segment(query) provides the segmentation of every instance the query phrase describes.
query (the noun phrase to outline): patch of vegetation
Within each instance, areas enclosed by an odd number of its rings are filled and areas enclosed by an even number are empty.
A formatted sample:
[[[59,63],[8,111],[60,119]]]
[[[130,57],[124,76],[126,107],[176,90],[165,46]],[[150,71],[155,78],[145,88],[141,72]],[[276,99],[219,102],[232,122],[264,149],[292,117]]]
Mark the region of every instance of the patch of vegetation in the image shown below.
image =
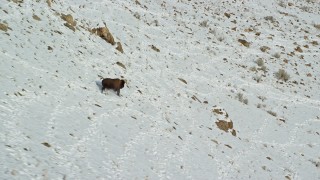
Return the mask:
[[[139,13],[137,11],[136,14],[135,12],[133,16],[138,19],[140,20],[141,17]]]
[[[282,80],[286,82],[286,81],[290,79],[290,75],[284,70],[283,69],[279,69],[278,72],[275,73],[275,76],[278,80]]]
[[[277,59],[281,57],[280,53],[275,53],[274,55],[273,53],[273,57],[277,58]]]
[[[259,76],[257,75],[252,78],[258,83],[262,81],[262,76]]]
[[[267,67],[263,65],[264,66],[262,66],[258,69],[264,71],[262,72],[267,72]]]
[[[249,99],[245,98],[243,94],[239,92],[238,94],[237,92],[236,99],[237,99],[241,102],[247,105],[248,104],[248,100]]]
[[[262,58],[258,58],[260,59],[256,60],[256,63],[259,67],[264,66],[264,60]]]
[[[208,20],[203,20],[205,21],[200,22],[200,25],[199,23],[200,27],[208,27]]]
[[[266,105],[264,104],[259,104],[261,103],[257,104],[257,108],[260,108],[258,109],[262,108],[266,108]]]
[[[266,97],[262,96],[258,96],[258,97],[263,103],[266,99]]]

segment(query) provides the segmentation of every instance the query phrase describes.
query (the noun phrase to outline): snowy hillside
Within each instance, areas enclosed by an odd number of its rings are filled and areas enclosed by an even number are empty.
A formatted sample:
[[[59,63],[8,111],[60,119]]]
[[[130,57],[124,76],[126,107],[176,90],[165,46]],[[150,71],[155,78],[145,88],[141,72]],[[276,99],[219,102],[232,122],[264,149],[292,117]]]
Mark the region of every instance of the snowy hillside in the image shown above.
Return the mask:
[[[103,1],[77,0],[45,0],[0,0],[0,153],[0,179],[193,179],[197,180],[220,179],[320,179],[320,19],[320,0],[224,0],[197,0],[164,0],[160,1],[138,0],[107,0]],[[101,93],[101,78],[125,78],[126,84],[119,96],[112,90]],[[99,35],[99,28],[109,29],[109,33]]]

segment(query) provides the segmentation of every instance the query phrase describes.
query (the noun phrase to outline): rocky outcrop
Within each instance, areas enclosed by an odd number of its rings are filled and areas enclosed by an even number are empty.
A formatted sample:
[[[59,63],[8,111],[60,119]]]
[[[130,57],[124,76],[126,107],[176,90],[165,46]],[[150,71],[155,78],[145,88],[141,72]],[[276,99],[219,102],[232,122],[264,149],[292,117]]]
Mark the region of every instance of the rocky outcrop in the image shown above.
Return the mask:
[[[93,28],[91,31],[92,33],[97,35],[112,45],[115,45],[115,41],[112,35],[107,27],[100,27],[96,28]]]
[[[74,31],[77,29],[75,28],[77,23],[76,22],[73,18],[71,14],[66,14],[68,15],[62,14],[60,17],[65,21],[67,22],[63,24],[65,25],[65,26]]]
[[[212,111],[217,117],[217,121],[215,123],[219,129],[225,131],[225,132],[229,132],[234,136],[236,136],[236,131],[233,126],[233,123],[231,119],[229,119],[229,116],[227,112],[222,108],[215,106],[214,107]]]
[[[122,46],[120,42],[117,42],[117,48],[116,48],[119,52],[124,53]]]

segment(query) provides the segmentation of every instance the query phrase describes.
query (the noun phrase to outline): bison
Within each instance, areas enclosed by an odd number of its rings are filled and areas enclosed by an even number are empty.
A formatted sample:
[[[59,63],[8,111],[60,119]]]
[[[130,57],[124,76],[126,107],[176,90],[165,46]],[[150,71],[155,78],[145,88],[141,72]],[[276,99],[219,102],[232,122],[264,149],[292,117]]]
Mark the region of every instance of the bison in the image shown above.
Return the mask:
[[[121,90],[124,86],[125,82],[124,80],[116,79],[114,79],[106,78],[102,80],[102,91],[101,91],[102,93],[104,89],[112,89],[117,92],[117,95],[120,96],[120,88]]]

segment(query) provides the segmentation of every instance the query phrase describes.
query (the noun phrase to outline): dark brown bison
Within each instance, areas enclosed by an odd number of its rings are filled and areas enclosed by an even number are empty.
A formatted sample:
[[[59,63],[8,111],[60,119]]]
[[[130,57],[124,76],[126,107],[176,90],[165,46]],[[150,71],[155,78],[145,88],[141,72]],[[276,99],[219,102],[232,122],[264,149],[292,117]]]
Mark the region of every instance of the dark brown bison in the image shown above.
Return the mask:
[[[117,92],[117,95],[120,96],[120,88],[121,90],[124,86],[125,82],[124,80],[116,79],[114,79],[106,78],[102,80],[102,93],[104,89],[112,89]]]

